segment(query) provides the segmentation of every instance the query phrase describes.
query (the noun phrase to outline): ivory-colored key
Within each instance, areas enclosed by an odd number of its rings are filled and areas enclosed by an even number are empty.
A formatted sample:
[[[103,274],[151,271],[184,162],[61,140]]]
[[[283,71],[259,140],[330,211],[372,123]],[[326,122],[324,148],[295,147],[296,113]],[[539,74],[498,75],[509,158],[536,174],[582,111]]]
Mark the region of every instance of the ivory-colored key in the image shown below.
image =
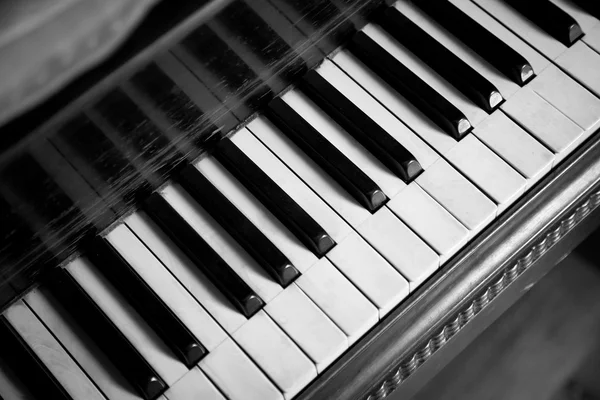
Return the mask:
[[[600,24],[599,24],[595,26],[595,27],[588,31],[585,31],[585,35],[582,40],[591,48],[595,50],[598,53],[600,53]]]
[[[489,224],[496,216],[497,208],[496,204],[492,201],[447,162],[441,158],[433,165],[418,177],[416,181],[422,189],[426,192],[433,198],[469,230],[469,238],[476,234]]]
[[[200,363],[200,368],[229,400],[283,400],[283,395],[263,373],[239,348],[232,339],[227,339],[204,358]]]
[[[554,162],[554,154],[532,136],[515,123],[502,112],[495,112],[480,124],[474,131],[475,136],[501,157],[524,177],[527,179],[527,188],[531,187],[549,171]]]
[[[350,346],[378,321],[378,315],[376,307],[330,263],[327,259],[323,258],[309,270],[298,278],[296,283],[317,305],[347,336]]]
[[[309,383],[318,374],[314,365],[296,345],[263,311],[258,311],[244,326],[234,333],[233,337],[240,346],[277,386],[281,391],[286,399],[290,399]],[[287,311],[292,315],[295,310],[293,308]],[[277,301],[276,297],[273,301]]]
[[[403,299],[409,294],[409,285],[402,275],[397,271],[359,235],[354,232],[328,253],[327,257],[338,269],[349,280],[378,308],[380,319],[384,316]]]
[[[384,207],[371,216],[365,223],[358,227],[358,232],[395,268],[408,280],[410,291],[414,290],[439,267],[439,259],[438,254],[426,244],[386,207]]]
[[[291,285],[265,307],[266,312],[281,328],[308,356],[316,366],[316,370],[320,373],[347,349],[348,343],[346,336],[323,312],[309,297],[299,289],[297,284]]]
[[[21,300],[12,305],[5,311],[4,315],[12,327],[63,387],[67,393],[75,399],[102,400],[106,399],[75,362],[35,315]]]
[[[595,51],[582,41],[578,41],[561,55],[556,59],[556,63],[561,67],[569,74],[597,96],[600,96],[600,54]]]
[[[442,264],[464,245],[468,238],[468,230],[414,182],[413,182],[387,204],[390,209],[440,255],[440,264]]]
[[[172,386],[164,393],[164,397],[169,400],[225,400],[225,398],[198,367],[194,367],[182,378]]]

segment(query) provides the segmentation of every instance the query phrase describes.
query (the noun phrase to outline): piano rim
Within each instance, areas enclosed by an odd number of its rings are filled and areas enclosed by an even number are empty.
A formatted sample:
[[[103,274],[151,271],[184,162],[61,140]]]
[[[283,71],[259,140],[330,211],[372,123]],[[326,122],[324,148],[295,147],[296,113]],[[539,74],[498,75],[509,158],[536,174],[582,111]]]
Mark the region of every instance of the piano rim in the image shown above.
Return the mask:
[[[486,328],[600,225],[600,128],[572,154],[564,160],[504,213],[377,324],[350,349],[312,382],[297,396],[296,400],[349,399],[380,400],[391,396],[395,399],[410,399],[438,372],[456,356]]]

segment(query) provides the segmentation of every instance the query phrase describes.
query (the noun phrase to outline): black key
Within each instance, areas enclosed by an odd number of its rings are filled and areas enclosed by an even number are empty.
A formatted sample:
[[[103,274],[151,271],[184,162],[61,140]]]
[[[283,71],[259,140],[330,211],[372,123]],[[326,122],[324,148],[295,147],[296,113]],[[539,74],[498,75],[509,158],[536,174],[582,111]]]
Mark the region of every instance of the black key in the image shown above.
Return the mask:
[[[188,329],[117,251],[104,238],[96,238],[86,253],[88,257],[119,292],[132,306],[148,324],[161,338],[180,360],[190,368],[197,364],[207,352]]]
[[[423,30],[394,7],[388,7],[379,14],[376,21],[399,42],[416,55],[425,63],[477,105],[489,113],[493,112],[503,100],[502,96],[496,87],[474,69]]]
[[[473,128],[464,114],[411,71],[379,45],[362,32],[358,32],[353,37],[348,45],[350,51],[384,80],[394,89],[409,101],[448,134],[458,140],[465,136]]]
[[[23,340],[6,319],[6,318],[0,315],[0,358],[16,376],[27,388],[35,398],[44,399],[71,400],[71,397],[41,361]]]
[[[46,286],[51,294],[82,328],[121,373],[128,382],[146,399],[150,400],[159,396],[166,388],[166,384],[134,347],[105,314],[93,301],[84,290],[69,273],[60,268],[51,272],[45,279]]]
[[[220,225],[224,227],[227,231],[261,266],[270,275],[285,288],[299,276],[299,272],[279,249],[205,177],[194,166],[188,165],[178,175],[177,180],[185,189]]]
[[[187,256],[211,281],[239,311],[249,318],[261,309],[264,305],[264,301],[257,295],[253,291],[200,236],[159,194],[155,193],[146,199],[143,208],[152,219]]]
[[[266,113],[270,120],[303,151],[332,177],[350,194],[361,204],[370,211],[374,212],[386,203],[387,197],[379,187],[341,152],[326,139],[281,99],[276,98],[267,106]]]
[[[569,15],[549,0],[504,0],[521,14],[545,31],[551,36],[566,46],[569,47],[583,36],[583,31],[577,22]]]
[[[404,181],[408,183],[422,172],[422,168],[414,156],[358,107],[341,93],[323,77],[314,71],[310,71],[303,78],[301,82],[301,88],[310,98],[324,110],[341,126],[394,173]]]
[[[482,26],[447,0],[424,0],[413,3],[419,7],[438,23],[498,70],[514,82],[522,86],[534,77],[534,71],[527,60]]]
[[[314,219],[310,216],[285,192],[250,159],[228,139],[223,139],[219,143],[214,154],[215,158],[223,165],[273,214],[301,241],[318,257],[322,257],[335,245],[334,241]]]
[[[572,0],[577,4],[583,9],[593,16],[598,19],[600,19],[600,3],[596,0]]]

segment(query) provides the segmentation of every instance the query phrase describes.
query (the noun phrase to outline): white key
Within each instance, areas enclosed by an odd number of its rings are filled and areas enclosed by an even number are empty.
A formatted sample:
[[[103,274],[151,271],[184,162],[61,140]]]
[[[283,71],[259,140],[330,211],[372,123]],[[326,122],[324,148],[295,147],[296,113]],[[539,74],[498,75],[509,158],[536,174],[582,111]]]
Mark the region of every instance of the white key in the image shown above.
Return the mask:
[[[473,131],[474,135],[490,148],[527,179],[527,188],[531,187],[549,171],[554,162],[554,154],[506,116],[503,112],[498,112],[493,113],[485,120]]]
[[[352,229],[309,188],[296,176],[261,143],[247,130],[243,129],[234,134],[231,140],[235,144],[260,168],[297,203],[337,242],[341,241]]]
[[[556,59],[556,63],[564,69],[564,70],[597,96],[600,96],[600,54],[593,50],[581,41],[578,41]]]
[[[285,94],[282,98],[289,106],[303,118],[340,151],[361,170],[377,184],[388,197],[392,197],[406,186],[404,182],[397,177],[380,162],[360,144],[348,133],[336,123],[319,107],[301,92],[296,89]]]
[[[484,119],[487,115],[485,111],[477,106],[435,72],[412,53],[399,43],[391,36],[380,27],[374,24],[368,24],[362,29],[367,35],[418,76],[432,88],[463,112],[472,125],[475,126]]]
[[[491,222],[496,216],[497,208],[495,204],[470,182],[444,160],[440,159],[432,166],[421,174],[416,181],[424,191],[431,196],[470,231],[469,237],[473,236],[479,232]]]
[[[366,93],[361,87],[333,63],[326,59],[323,63],[316,71],[357,106],[368,115],[379,125],[407,149],[419,162],[424,169],[426,168],[437,159],[437,155],[417,136],[406,127],[403,123],[399,121],[377,101]]]
[[[395,3],[395,7],[427,33],[462,60],[478,72],[498,89],[504,99],[508,98],[519,89],[519,86],[481,58],[476,53],[447,31],[436,23],[414,5],[405,0],[402,0]],[[449,101],[454,102],[449,97]]]
[[[234,339],[275,384],[281,391],[286,399],[290,399],[311,381],[317,374],[315,366],[287,335],[261,310],[256,314],[240,329],[233,335]]]
[[[188,371],[187,367],[182,363],[176,357],[136,312],[131,307],[127,302],[87,259],[81,257],[68,264],[66,268],[73,277],[110,320],[114,323],[129,341],[168,385],[172,385]]]
[[[582,40],[589,46],[597,52],[600,53],[600,24],[598,25],[597,25],[593,28],[585,33],[585,35]]]
[[[204,400],[227,400],[202,372],[198,367],[194,367],[182,378],[172,386],[164,393],[164,397],[169,400],[195,400],[199,399]]]
[[[143,211],[138,211],[128,217],[124,221],[133,232],[151,249],[153,253],[162,263],[228,333],[232,333],[246,322],[246,318],[234,308],[224,296],[209,280],[183,253],[154,223]]]
[[[528,19],[522,15],[502,0],[471,0],[479,5],[491,15],[498,19],[499,21],[533,47],[552,60],[555,59],[567,49],[564,45],[552,37]]]
[[[4,362],[0,358],[0,397],[5,400],[33,400],[34,398],[24,383],[20,381]]]
[[[440,255],[440,264],[442,264],[464,245],[468,238],[468,230],[414,182],[413,182],[386,205]]]
[[[327,255],[327,257],[379,310],[379,319],[384,316],[403,299],[409,294],[409,284],[390,264],[356,233],[352,233],[342,243],[338,243]]]
[[[246,127],[250,131],[301,179],[325,201],[329,206],[335,210],[351,225],[356,227],[372,215],[332,178],[314,162],[299,148],[263,116],[259,116]]]
[[[550,0],[574,19],[575,19],[581,28],[585,35],[581,40],[585,40],[593,29],[599,25],[600,23],[596,18],[570,0]]]
[[[51,334],[22,301],[18,301],[12,305],[5,311],[4,315],[11,326],[56,379],[70,396],[76,399],[104,400],[105,398]]]
[[[30,292],[25,296],[24,300],[56,338],[64,347],[90,378],[109,399],[137,400],[142,399],[115,367],[88,336],[54,298],[51,294],[41,287]]]
[[[348,337],[348,343],[351,345],[366,333],[378,320],[378,312],[374,305],[331,264],[326,258],[322,258],[317,264],[297,279],[297,284],[318,306]]]
[[[493,12],[491,15],[487,13],[470,0],[448,0],[454,5],[482,26],[487,30],[505,43],[528,61],[536,74],[540,74],[551,62],[541,54],[533,47],[528,44],[495,19]]]
[[[502,105],[502,109],[512,118],[527,130],[556,154],[555,162],[559,161],[577,145],[583,133],[582,129],[549,103],[527,87],[525,87],[510,99]]]
[[[209,352],[225,339],[226,335],[222,329],[211,317],[174,278],[134,234],[130,231],[126,225],[119,225],[105,237],[136,272],[165,303],[170,309]]]
[[[292,263],[300,272],[306,270],[316,262],[317,257],[273,215],[236,179],[219,163],[213,157],[206,157],[195,164],[198,170],[249,219]]]
[[[424,147],[431,150],[430,146],[443,155],[456,145],[457,141],[445,132],[417,109],[407,100],[394,90],[385,82],[348,51],[341,51],[335,55],[332,59],[335,63],[365,89],[369,93],[380,102],[385,105],[388,110],[409,127],[426,143],[423,143]],[[420,159],[419,160],[422,166],[425,170],[440,157],[432,151],[427,158],[427,164]]]
[[[231,339],[227,339],[214,350],[204,357],[200,363],[200,368],[221,391],[229,400],[282,400],[283,396],[269,380],[243,352],[239,348]]]
[[[317,373],[321,372],[348,348],[348,342],[344,333],[294,284],[291,285],[265,307],[265,310],[281,328],[304,352],[315,363]]]
[[[395,268],[408,280],[411,293],[415,289],[439,267],[439,256],[388,209],[384,207],[379,210],[358,228],[358,232]]]
[[[247,283],[263,301],[268,302],[272,299],[282,290],[281,286],[270,277],[254,260],[251,256],[247,254],[233,238],[227,234],[225,230],[178,185],[172,183],[163,190],[162,195],[169,203],[228,265]]]
[[[525,179],[472,135],[468,135],[459,142],[447,155],[448,161],[481,189],[485,193],[495,201],[498,206],[498,214],[502,213],[508,206],[521,196],[525,189],[526,185]]]

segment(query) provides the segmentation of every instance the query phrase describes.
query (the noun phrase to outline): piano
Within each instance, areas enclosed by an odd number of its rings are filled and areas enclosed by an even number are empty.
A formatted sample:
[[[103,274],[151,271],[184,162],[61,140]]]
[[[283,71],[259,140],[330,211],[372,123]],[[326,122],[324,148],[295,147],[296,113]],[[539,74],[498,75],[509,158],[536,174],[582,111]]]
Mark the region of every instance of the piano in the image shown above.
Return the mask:
[[[46,90],[20,108],[4,107],[0,119],[0,399],[220,399],[239,400],[408,399],[600,224],[600,10],[595,3],[582,0],[400,0],[387,2],[356,0],[216,0],[152,5],[136,27],[98,63],[74,73],[55,90]],[[29,89],[51,76],[41,76]]]

